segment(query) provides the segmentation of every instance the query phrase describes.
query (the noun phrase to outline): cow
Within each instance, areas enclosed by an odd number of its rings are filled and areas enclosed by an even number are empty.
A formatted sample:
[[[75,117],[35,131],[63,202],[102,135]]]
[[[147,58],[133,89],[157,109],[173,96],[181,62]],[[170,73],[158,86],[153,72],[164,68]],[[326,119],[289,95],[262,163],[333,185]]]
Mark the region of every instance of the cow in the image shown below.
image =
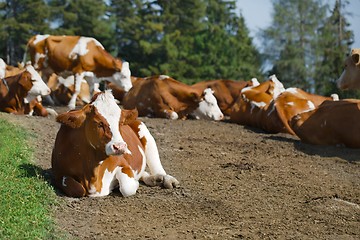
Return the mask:
[[[123,88],[127,92],[132,86],[130,78],[131,73],[128,62],[124,62],[119,59],[112,57],[96,39],[90,37],[76,36],[63,36],[41,35],[34,35],[28,42],[27,47],[29,50],[31,61],[37,70],[41,72],[45,79],[53,72],[65,78],[71,74],[75,75],[75,91],[68,105],[70,109],[76,108],[76,100],[80,91],[82,80],[85,79],[89,84],[91,93],[101,81],[107,81],[112,82]],[[24,55],[24,62],[27,56]]]
[[[161,186],[167,188],[177,187],[179,183],[176,179],[166,173],[161,163],[157,146],[153,137],[144,123],[137,119],[137,110],[123,110],[118,107],[110,89],[95,95],[90,103],[78,110],[74,110],[58,115],[57,120],[61,125],[57,134],[52,154],[52,170],[55,185],[70,197],[82,197],[86,196],[95,197],[108,195],[114,188],[119,187],[120,193],[125,197],[135,194],[139,186],[139,180],[150,186]],[[147,164],[150,174],[145,170]]]
[[[32,116],[32,115],[39,116],[47,117],[49,115],[53,116],[57,116],[57,112],[53,109],[49,108],[45,108],[43,105],[43,101],[42,97],[39,95],[35,98],[30,102],[29,103],[27,99],[24,99],[24,113],[29,115]],[[10,77],[11,76],[17,75],[25,71],[25,67],[20,63],[18,63],[18,67],[7,65],[0,57],[0,76]],[[49,96],[50,95],[46,95],[45,98]]]
[[[253,81],[242,81],[226,80],[220,79],[216,80],[202,81],[194,84],[191,86],[203,92],[206,88],[210,88],[214,91],[214,95],[220,108],[224,115],[229,116],[231,112],[231,107],[239,95],[241,90],[245,87],[251,86],[254,84],[258,84],[257,80],[254,77]]]
[[[41,106],[38,103],[39,99],[38,98],[39,95],[45,96],[50,94],[50,90],[47,86],[43,81],[40,76],[31,65],[27,65],[23,71],[16,75],[1,79],[0,84],[0,110],[8,113],[19,114],[32,114],[33,110],[37,110],[34,112],[43,112],[43,109],[33,109]]]
[[[68,105],[73,95],[75,90],[74,77],[73,75],[64,78],[53,73],[49,78],[47,84],[51,90],[51,93],[50,105]],[[88,84],[84,79],[81,84],[81,88],[76,100],[76,106],[82,106],[90,102],[91,98],[90,89]]]
[[[360,87],[360,48],[356,48],[358,49],[352,49],[350,56],[346,58],[345,63],[345,68],[343,72],[337,81],[337,84],[338,88],[343,89],[359,89]]]
[[[231,108],[230,121],[236,123],[243,125],[259,128],[272,133],[276,133],[284,131],[284,127],[280,120],[278,116],[272,112],[269,108],[271,102],[279,96],[285,89],[283,85],[277,78],[275,75],[271,75],[268,80],[258,85],[243,88],[238,98]]]
[[[299,138],[306,143],[320,145],[343,145],[352,148],[360,148],[360,138],[358,134],[360,131],[360,125],[358,124],[360,117],[360,100],[350,99],[344,99],[346,100],[332,101],[326,100],[314,110],[295,115],[290,122],[290,126]]]
[[[294,135],[295,134],[289,124],[291,120],[295,115],[305,112],[313,110],[326,100],[334,100],[336,101],[340,99],[337,94],[332,94],[331,97],[327,97],[309,93],[302,90],[298,88],[288,88],[279,95],[279,96],[270,103],[267,112],[268,112],[267,116],[274,114],[278,116],[285,128],[280,131]]]
[[[139,112],[139,116],[144,116],[174,119],[185,119],[189,118],[202,119],[223,120],[224,116],[218,105],[211,89],[205,89],[204,91],[200,91],[186,84],[180,82],[166,75],[156,75],[139,80],[125,96],[122,103],[125,109],[131,109],[136,108]]]

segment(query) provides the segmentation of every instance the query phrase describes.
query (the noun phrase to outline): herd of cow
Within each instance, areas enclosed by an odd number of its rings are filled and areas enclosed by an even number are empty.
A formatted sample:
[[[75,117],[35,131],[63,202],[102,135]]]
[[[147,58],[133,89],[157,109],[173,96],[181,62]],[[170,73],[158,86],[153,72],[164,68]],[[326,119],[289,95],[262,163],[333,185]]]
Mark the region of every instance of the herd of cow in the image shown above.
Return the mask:
[[[172,119],[206,119],[218,121],[226,119],[231,122],[259,128],[271,133],[286,133],[298,136],[304,142],[318,144],[343,145],[356,148],[360,148],[360,138],[354,133],[359,132],[360,100],[350,99],[340,100],[336,94],[326,97],[308,93],[298,88],[285,88],[275,75],[260,84],[255,78],[250,81],[216,80],[205,81],[190,85],[182,83],[168,76],[162,75],[143,78],[132,77],[128,63],[111,56],[96,39],[87,37],[69,36],[36,35],[29,40],[27,47],[32,62],[24,64],[27,55],[18,67],[9,66],[0,58],[0,111],[16,114],[24,114],[45,116],[49,114],[56,115],[56,119],[61,125],[56,137],[52,155],[52,169],[55,183],[66,195],[74,197],[107,195],[117,186],[124,197],[136,194],[140,180],[149,186],[176,187],[179,183],[175,178],[167,174],[161,164],[156,142],[143,122],[139,121],[138,116],[158,117]],[[360,49],[353,49],[350,56],[345,60],[345,70],[337,82],[340,89],[360,88]],[[53,109],[42,106],[42,98],[49,104],[66,104],[70,110],[59,115]],[[109,90],[99,91],[99,83],[104,83]],[[149,172],[145,171],[147,165]]]

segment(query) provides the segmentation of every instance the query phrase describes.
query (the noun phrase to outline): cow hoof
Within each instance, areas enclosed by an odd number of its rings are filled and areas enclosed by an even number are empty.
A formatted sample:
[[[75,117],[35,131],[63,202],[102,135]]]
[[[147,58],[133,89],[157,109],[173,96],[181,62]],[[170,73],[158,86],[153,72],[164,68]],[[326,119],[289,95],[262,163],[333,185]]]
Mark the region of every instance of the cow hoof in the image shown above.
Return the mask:
[[[50,108],[46,108],[47,111],[50,116],[57,117],[58,115],[58,114],[54,109]]]
[[[145,184],[152,187],[155,186],[161,186],[168,189],[176,188],[179,184],[179,182],[173,177],[169,175],[163,175],[157,174],[155,175],[151,175],[147,176],[142,179]]]
[[[168,189],[170,189],[175,188],[179,186],[179,184],[178,180],[173,177],[169,175],[165,175],[163,181],[163,186]]]

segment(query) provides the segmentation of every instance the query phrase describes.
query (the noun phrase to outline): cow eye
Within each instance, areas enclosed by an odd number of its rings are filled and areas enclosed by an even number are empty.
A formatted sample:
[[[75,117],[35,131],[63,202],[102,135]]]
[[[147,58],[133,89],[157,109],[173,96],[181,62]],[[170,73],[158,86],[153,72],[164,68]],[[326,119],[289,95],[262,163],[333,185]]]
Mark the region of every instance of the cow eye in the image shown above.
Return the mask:
[[[103,122],[99,122],[98,124],[98,128],[104,128],[104,126]]]

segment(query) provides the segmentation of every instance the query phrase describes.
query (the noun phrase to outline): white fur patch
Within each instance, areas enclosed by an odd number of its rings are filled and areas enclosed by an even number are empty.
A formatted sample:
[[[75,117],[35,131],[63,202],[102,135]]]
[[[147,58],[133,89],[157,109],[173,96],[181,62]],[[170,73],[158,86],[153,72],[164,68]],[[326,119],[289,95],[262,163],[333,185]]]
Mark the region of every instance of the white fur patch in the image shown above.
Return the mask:
[[[251,80],[253,87],[259,86],[260,84],[257,79],[258,78],[252,78]]]
[[[104,48],[101,43],[96,40],[96,39],[88,37],[80,37],[77,43],[72,50],[69,55],[69,58],[72,59],[76,59],[77,57],[77,55],[83,56],[87,54],[89,50],[87,48],[88,43],[92,41],[98,46],[99,46],[104,49]]]
[[[100,81],[104,81],[105,80],[111,82],[124,89],[125,92],[127,92],[132,88],[131,73],[128,62],[123,62],[121,72],[115,71],[113,75],[109,77],[103,77],[99,78]]]
[[[111,147],[114,143],[124,143],[124,141],[119,131],[119,123],[121,115],[121,111],[119,106],[117,105],[113,96],[111,92],[111,90],[108,90],[103,93],[99,94],[95,101],[91,104],[96,107],[99,113],[100,114],[105,118],[108,123],[109,124],[112,135],[110,142],[106,144],[106,153],[109,155],[113,153],[113,151]]]
[[[46,35],[36,35],[35,39],[33,43],[35,45],[41,41],[45,40],[46,39],[51,35],[48,34],[44,34]]]
[[[271,75],[270,78],[270,80],[274,82],[275,86],[274,87],[273,99],[276,99],[280,94],[281,93],[285,91],[285,89],[282,83],[277,79],[276,75]]]
[[[145,137],[146,141],[145,150],[146,162],[150,170],[151,174],[159,174],[166,175],[166,173],[162,166],[159,155],[158,149],[155,140],[144,123],[139,124],[139,130],[138,134],[141,140],[141,138]]]
[[[287,88],[285,91],[290,93],[297,94],[298,92],[297,88]]]
[[[42,95],[44,96],[50,94],[50,90],[49,88],[42,79],[38,72],[36,71],[35,70],[32,65],[27,65],[26,67],[26,71],[28,71],[31,75],[32,85],[33,85],[31,89],[29,90],[27,98],[29,97],[32,98],[36,97],[38,95]]]
[[[6,64],[2,58],[0,58],[0,78],[5,78],[6,66]]]
[[[160,75],[159,78],[161,80],[163,80],[171,77],[168,76],[166,75]]]
[[[41,53],[36,53],[34,59],[35,57],[34,62],[35,60],[34,66],[35,68],[39,68],[39,60],[43,58],[46,58],[46,55]],[[45,60],[43,64],[45,68],[47,65],[46,61]]]

